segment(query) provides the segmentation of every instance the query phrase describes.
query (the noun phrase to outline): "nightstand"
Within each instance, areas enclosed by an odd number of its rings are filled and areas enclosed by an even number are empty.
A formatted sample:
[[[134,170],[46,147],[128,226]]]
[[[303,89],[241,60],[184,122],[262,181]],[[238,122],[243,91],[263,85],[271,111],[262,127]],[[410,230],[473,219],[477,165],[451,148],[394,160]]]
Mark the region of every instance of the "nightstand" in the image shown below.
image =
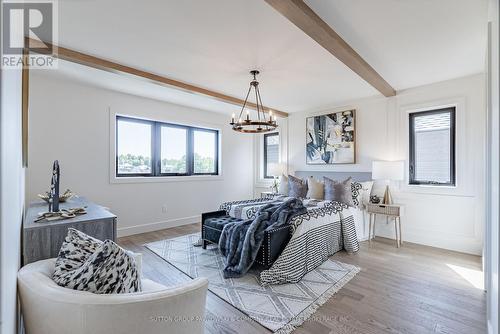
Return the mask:
[[[393,218],[394,223],[395,233],[396,247],[400,247],[403,243],[401,231],[401,217],[403,209],[403,206],[398,204],[393,204],[389,205],[383,204],[377,204],[369,203],[367,206],[367,211],[369,215],[369,243],[375,236],[375,231],[376,219],[377,215],[381,215],[386,216],[388,224],[390,218]]]
[[[271,191],[263,191],[265,192],[261,192],[261,198],[271,198],[277,193],[275,193]]]

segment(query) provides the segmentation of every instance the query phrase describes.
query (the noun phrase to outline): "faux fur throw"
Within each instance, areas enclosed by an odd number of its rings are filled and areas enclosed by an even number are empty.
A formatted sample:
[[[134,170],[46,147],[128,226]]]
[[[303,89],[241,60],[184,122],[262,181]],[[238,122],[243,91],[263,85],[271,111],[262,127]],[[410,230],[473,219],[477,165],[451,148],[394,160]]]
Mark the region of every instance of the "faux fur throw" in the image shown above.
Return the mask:
[[[248,220],[228,223],[224,227],[219,242],[219,248],[222,254],[226,259],[226,265],[223,272],[224,278],[236,277],[240,277],[247,273],[253,264],[264,238],[264,233],[266,229],[277,228],[285,225],[289,223],[293,217],[308,212],[300,199],[293,198],[284,202],[267,204],[261,207],[253,220]]]

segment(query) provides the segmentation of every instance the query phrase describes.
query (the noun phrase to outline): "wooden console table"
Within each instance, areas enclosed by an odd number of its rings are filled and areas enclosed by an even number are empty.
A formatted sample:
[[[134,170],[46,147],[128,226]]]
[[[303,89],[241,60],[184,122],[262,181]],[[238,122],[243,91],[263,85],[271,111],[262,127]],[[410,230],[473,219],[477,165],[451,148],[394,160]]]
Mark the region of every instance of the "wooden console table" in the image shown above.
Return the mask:
[[[89,201],[82,197],[77,197],[71,199],[64,203],[60,203],[60,209],[79,207],[86,206],[87,213],[73,218],[51,221],[34,222],[39,213],[46,212],[48,208],[47,203],[42,201],[33,202],[26,211],[23,229],[23,265],[40,260],[44,259],[57,257],[60,248],[67,234],[68,228],[74,228],[98,239],[103,240],[107,239],[116,240],[116,216],[103,207]]]

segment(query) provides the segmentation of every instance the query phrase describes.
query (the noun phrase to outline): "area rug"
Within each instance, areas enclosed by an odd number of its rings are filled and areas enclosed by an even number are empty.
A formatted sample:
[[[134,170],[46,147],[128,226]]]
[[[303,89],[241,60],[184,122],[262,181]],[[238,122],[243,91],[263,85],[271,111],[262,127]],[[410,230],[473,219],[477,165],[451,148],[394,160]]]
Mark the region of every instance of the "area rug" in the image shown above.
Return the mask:
[[[209,279],[209,290],[265,327],[278,334],[284,334],[289,333],[302,324],[306,320],[323,304],[359,272],[359,267],[333,260],[328,260],[314,270],[305,275],[299,283],[267,286],[260,286],[257,272],[250,272],[242,278],[224,279],[222,275],[224,260],[217,247],[213,245],[204,250],[200,247],[192,246],[200,238],[199,234],[192,234],[146,244],[145,246],[178,269],[192,278],[205,277]]]

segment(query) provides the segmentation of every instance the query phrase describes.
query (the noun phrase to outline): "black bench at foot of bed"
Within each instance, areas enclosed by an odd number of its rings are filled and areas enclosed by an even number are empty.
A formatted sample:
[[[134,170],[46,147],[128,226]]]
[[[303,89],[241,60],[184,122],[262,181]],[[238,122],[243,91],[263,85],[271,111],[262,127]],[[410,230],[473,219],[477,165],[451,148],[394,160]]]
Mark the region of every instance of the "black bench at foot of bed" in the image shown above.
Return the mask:
[[[291,226],[285,226],[279,228],[266,230],[264,234],[264,239],[257,255],[256,262],[268,269],[280,255],[290,239],[292,235],[292,230]],[[219,245],[218,244],[223,229],[226,223],[241,221],[243,220],[228,216],[225,210],[209,212],[202,214],[202,223],[201,232],[203,245],[202,246],[205,250],[209,242]]]

